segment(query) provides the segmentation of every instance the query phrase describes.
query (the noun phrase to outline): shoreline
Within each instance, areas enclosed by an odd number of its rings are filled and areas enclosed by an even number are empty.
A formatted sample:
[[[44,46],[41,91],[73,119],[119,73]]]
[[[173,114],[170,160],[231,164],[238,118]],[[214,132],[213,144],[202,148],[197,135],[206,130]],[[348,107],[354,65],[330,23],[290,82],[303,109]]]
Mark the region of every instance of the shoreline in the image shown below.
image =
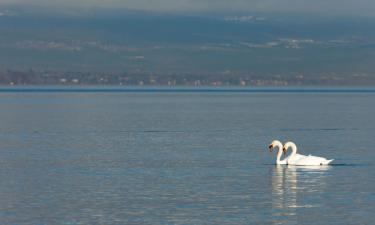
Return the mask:
[[[323,86],[315,87],[309,86],[303,87],[299,86],[281,87],[238,87],[234,86],[226,87],[218,87],[206,86],[202,87],[180,86],[175,86],[171,87],[165,86],[88,86],[45,86],[42,85],[38,86],[0,86],[0,92],[4,93],[9,92],[9,93],[26,92],[70,92],[103,92],[114,93],[118,92],[155,93],[231,93],[375,93],[375,87],[321,87]]]

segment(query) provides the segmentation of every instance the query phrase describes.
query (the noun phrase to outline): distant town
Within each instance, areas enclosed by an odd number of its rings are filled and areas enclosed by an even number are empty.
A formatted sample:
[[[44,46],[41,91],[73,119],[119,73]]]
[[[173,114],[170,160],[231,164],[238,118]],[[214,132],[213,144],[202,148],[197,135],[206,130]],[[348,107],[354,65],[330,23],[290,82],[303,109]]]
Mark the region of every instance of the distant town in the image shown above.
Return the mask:
[[[167,73],[161,74],[145,72],[129,73],[126,72],[117,74],[110,73],[76,72],[46,71],[36,71],[31,69],[26,71],[16,70],[0,70],[0,85],[6,86],[23,85],[97,85],[152,86],[370,86],[375,85],[375,75],[362,73],[360,74],[304,74],[300,73],[292,74],[284,74],[260,75],[249,73],[239,73],[227,71],[219,73],[185,74],[179,74]]]

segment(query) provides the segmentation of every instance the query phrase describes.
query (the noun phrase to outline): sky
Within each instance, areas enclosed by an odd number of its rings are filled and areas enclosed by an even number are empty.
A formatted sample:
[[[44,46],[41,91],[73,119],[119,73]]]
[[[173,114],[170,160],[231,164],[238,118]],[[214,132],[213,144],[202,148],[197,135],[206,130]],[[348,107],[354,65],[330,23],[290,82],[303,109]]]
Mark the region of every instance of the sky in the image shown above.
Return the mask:
[[[325,15],[371,16],[375,16],[375,0],[230,0],[232,1],[224,0],[104,0],[66,0],[62,1],[40,0],[0,0],[0,5],[15,4],[30,5],[48,7],[53,7],[58,9],[69,8],[86,9],[99,7],[100,8],[121,8],[152,11],[209,11],[221,11],[234,11],[269,12],[286,12],[309,13],[317,13]]]

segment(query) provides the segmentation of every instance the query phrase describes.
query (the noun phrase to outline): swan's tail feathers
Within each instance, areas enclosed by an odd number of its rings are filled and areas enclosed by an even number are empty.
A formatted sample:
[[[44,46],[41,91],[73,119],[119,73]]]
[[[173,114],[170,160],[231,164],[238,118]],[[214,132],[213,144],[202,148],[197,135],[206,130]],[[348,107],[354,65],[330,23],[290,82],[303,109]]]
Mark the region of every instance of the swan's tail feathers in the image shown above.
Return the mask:
[[[329,159],[331,160],[326,160],[325,164],[327,165],[333,161],[335,159]]]

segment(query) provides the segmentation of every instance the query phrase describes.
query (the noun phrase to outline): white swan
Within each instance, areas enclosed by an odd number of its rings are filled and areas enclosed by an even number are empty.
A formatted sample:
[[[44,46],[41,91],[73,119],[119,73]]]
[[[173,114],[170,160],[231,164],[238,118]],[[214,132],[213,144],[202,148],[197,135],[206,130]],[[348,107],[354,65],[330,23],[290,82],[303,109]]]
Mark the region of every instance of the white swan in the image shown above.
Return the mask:
[[[288,149],[291,148],[292,148],[292,152],[290,156],[286,158],[286,163],[289,165],[311,166],[322,165],[328,165],[334,159],[328,160],[326,158],[309,155],[307,156],[297,154],[297,146],[292,142],[288,142],[284,144],[283,149],[284,155]]]
[[[280,160],[281,156],[282,156],[282,152],[283,146],[281,142],[277,140],[273,140],[268,147],[270,152],[272,153],[273,148],[277,147],[278,148],[277,152],[276,163],[278,165],[285,165],[287,164],[286,159]]]

